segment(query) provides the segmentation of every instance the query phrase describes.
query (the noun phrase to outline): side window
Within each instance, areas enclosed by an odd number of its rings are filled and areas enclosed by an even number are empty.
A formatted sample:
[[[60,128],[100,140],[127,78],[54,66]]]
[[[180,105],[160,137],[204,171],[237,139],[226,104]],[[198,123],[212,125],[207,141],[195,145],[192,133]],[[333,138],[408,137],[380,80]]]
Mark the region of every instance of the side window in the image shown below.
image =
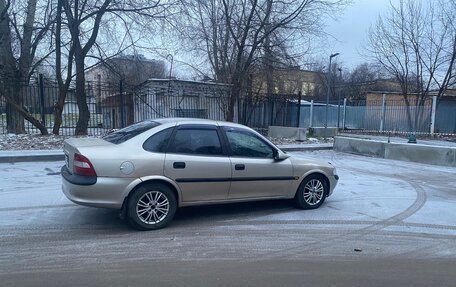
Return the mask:
[[[174,140],[170,147],[169,152],[184,154],[201,155],[222,155],[222,149],[218,134],[215,129],[201,129],[193,128],[191,129],[181,129],[177,130]]]
[[[146,151],[162,153],[165,153],[171,135],[173,130],[173,128],[170,128],[163,130],[155,134],[150,137],[144,142],[143,147]]]
[[[274,153],[274,149],[259,138],[254,134],[248,131],[224,127],[232,152],[232,156],[245,157],[270,158],[272,158]]]

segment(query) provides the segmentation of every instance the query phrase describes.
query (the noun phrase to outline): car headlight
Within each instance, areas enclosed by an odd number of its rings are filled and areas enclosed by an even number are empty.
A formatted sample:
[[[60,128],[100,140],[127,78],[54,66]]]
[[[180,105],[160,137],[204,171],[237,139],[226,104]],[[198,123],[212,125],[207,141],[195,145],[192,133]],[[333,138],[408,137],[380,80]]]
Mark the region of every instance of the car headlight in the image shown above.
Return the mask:
[[[333,170],[333,175],[337,175],[337,172],[336,167],[329,162],[327,163],[330,164],[332,166]]]

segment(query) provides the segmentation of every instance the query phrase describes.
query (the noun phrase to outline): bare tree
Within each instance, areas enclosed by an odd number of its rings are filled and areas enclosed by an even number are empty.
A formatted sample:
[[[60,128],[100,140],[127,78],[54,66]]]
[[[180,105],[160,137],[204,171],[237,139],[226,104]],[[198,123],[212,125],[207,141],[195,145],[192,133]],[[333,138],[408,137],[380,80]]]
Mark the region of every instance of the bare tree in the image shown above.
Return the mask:
[[[62,9],[63,1],[57,1],[57,15],[55,28],[54,33],[56,49],[55,54],[55,70],[56,78],[58,86],[58,97],[57,101],[54,106],[54,117],[53,134],[59,135],[62,122],[62,115],[66,97],[72,78],[73,64],[74,46],[70,44],[64,45],[62,42],[62,36],[64,36],[62,25]],[[62,74],[63,66],[62,62],[63,58],[62,53],[62,49],[65,47],[69,47],[67,52],[67,65],[65,66],[66,74],[65,80]]]
[[[2,94],[7,103],[7,131],[13,133],[24,133],[24,118],[30,122],[39,129],[42,134],[48,134],[46,127],[23,108],[23,89],[28,84],[35,69],[51,52],[46,53],[37,58],[36,54],[38,47],[48,32],[55,19],[55,15],[49,1],[38,3],[38,0],[28,0],[24,2],[15,2],[15,7],[11,1],[0,0],[0,74],[3,80],[0,80]],[[37,11],[42,14],[37,22]]]
[[[272,39],[277,35],[283,35],[277,38],[289,42],[298,35],[302,36],[306,34],[315,32],[323,15],[346,3],[348,1],[314,0],[288,0],[284,1],[274,0],[200,0],[192,1],[182,0],[186,24],[182,30],[185,39],[190,39],[195,48],[194,52],[208,59],[215,79],[220,82],[231,84],[231,93],[225,118],[231,122],[234,118],[234,108],[241,95],[254,65],[264,59],[263,64],[271,68],[273,45]]]
[[[456,31],[454,23],[455,3],[449,0],[431,1],[401,0],[397,6],[392,5],[389,15],[379,18],[376,24],[370,31],[368,51],[374,60],[381,64],[388,74],[400,84],[402,95],[407,106],[407,114],[410,130],[416,130],[421,116],[425,102],[431,92],[435,92],[439,100],[443,96],[454,76],[454,68],[456,52]],[[415,107],[416,110],[413,117],[411,107]]]
[[[383,77],[382,69],[377,65],[366,63],[362,63],[354,68],[352,71],[344,71],[343,78],[338,80],[338,84],[340,87],[341,94],[349,100],[355,103],[363,103],[366,99],[367,91],[386,91],[397,92],[398,90],[395,78],[391,80]],[[337,74],[332,77],[339,77]]]
[[[76,85],[75,89],[78,108],[79,112],[79,116],[75,131],[76,135],[87,134],[88,124],[90,118],[85,89],[85,61],[89,53],[95,47],[99,48],[97,41],[100,29],[108,26],[116,20],[125,24],[120,30],[124,33],[129,34],[131,23],[137,23],[139,19],[145,18],[150,19],[156,17],[158,13],[162,13],[162,11],[166,5],[161,5],[159,1],[136,1],[134,0],[124,1],[102,0],[104,1],[90,0],[61,0],[62,7],[62,14],[66,23],[70,37],[70,46],[68,49],[68,63],[74,61]],[[63,108],[64,99],[56,104],[57,116]],[[69,88],[64,83],[63,88]],[[149,23],[141,23],[145,25]]]

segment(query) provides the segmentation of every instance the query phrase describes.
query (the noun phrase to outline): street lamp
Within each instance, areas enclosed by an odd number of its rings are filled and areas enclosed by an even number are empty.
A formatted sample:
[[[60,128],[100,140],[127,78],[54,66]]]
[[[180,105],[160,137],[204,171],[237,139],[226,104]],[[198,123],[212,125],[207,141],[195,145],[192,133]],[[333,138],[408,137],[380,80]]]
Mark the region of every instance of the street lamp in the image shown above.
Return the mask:
[[[331,54],[329,58],[329,63],[327,75],[327,92],[326,105],[325,118],[324,133],[325,138],[327,137],[327,133],[328,115],[329,99],[330,95],[330,91],[331,75],[331,64],[332,58],[337,56],[341,53],[333,53],[335,54]]]
[[[339,80],[338,84],[339,88],[338,95],[338,113],[337,118],[338,116],[337,127],[339,131],[340,123],[340,99],[341,95],[342,73],[342,69],[340,68],[338,68],[339,74]]]

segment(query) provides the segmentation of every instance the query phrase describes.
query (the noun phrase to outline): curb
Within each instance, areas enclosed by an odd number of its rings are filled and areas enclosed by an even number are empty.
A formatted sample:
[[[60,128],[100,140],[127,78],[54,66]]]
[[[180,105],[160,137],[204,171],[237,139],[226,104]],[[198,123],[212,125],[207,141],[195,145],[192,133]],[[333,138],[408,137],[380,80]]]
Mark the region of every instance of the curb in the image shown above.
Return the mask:
[[[8,163],[27,162],[50,161],[64,161],[64,156],[63,151],[45,151],[39,150],[37,151],[8,151],[0,152],[0,163]]]

